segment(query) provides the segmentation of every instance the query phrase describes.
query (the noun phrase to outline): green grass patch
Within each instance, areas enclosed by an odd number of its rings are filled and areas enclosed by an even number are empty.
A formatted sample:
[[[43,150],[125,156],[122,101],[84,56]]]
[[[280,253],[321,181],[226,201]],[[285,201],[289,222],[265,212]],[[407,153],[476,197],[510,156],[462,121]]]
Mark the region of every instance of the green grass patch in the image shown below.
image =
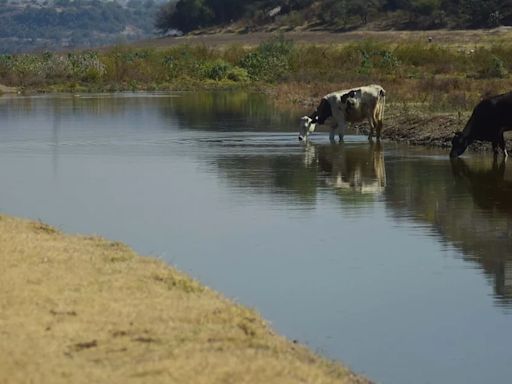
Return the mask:
[[[403,103],[412,102],[429,104],[432,108],[444,110],[467,108],[484,94],[502,91],[510,85],[512,66],[512,43],[501,41],[472,49],[447,44],[409,41],[393,43],[370,39],[339,45],[296,44],[280,36],[264,42],[252,48],[235,45],[216,49],[205,46],[180,45],[164,49],[134,48],[119,46],[101,52],[83,51],[64,54],[54,53],[11,55],[0,55],[0,84],[30,90],[84,92],[89,91],[224,89],[263,88],[273,85],[294,84],[317,84],[320,90],[323,84],[331,84],[331,89],[368,83],[381,83],[388,91],[390,101]]]

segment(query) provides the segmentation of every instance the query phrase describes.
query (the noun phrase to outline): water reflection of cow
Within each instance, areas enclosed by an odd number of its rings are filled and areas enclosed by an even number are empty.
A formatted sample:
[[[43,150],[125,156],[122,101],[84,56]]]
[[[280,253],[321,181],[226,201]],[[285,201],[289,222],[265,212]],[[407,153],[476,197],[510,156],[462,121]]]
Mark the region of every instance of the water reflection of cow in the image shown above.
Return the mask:
[[[475,203],[478,207],[487,210],[496,210],[512,214],[512,180],[506,180],[505,175],[505,160],[499,161],[495,158],[490,168],[474,167],[473,169],[461,158],[451,159],[452,171],[456,181],[465,183],[472,196]]]
[[[305,155],[304,160],[306,167],[316,166],[321,172],[327,176],[325,180],[326,184],[336,189],[353,191],[364,194],[378,194],[384,191],[386,184],[386,176],[383,151],[381,143],[374,143],[370,145],[349,145],[345,144],[333,145],[315,145],[309,142],[305,149]]]
[[[507,177],[505,160],[499,161],[495,158],[491,166],[484,167],[478,163],[474,165],[466,163],[463,159],[453,159],[451,165],[456,184],[463,187],[471,193],[474,202],[477,207],[486,213],[484,216],[475,216],[472,226],[478,227],[478,231],[471,234],[471,238],[466,239],[463,244],[470,244],[471,251],[466,251],[469,255],[476,250],[476,258],[483,268],[489,275],[494,276],[495,290],[499,301],[508,306],[512,304],[512,257],[510,251],[512,244],[512,177]]]

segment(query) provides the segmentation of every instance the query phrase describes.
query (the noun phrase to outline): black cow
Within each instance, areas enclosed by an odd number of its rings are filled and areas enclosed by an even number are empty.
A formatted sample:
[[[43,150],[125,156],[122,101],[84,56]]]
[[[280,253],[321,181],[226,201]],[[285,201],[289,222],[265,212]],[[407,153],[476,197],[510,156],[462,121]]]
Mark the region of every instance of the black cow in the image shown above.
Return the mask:
[[[502,149],[505,157],[509,156],[508,155],[503,134],[506,131],[512,130],[512,92],[509,92],[482,100],[474,109],[470,118],[462,132],[457,132],[452,140],[452,148],[450,153],[450,157],[457,157],[461,155],[471,143],[476,140],[489,141],[492,143],[494,153],[496,156],[498,146]]]

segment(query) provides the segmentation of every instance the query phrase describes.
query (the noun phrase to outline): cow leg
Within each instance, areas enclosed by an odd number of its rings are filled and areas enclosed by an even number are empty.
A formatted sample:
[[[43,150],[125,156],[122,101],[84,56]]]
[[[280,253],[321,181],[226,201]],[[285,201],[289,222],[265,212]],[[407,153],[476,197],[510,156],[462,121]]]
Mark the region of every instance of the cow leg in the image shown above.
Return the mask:
[[[506,149],[505,140],[503,135],[503,131],[501,131],[498,141],[498,144],[502,150],[504,154],[505,159],[506,158],[508,157],[508,153]]]
[[[370,117],[369,119],[370,131],[368,137],[368,139],[371,143],[374,132],[375,125],[375,121],[373,117]]]
[[[339,132],[338,130],[339,140],[341,142],[345,141],[344,140],[344,135],[346,124],[345,122],[341,122],[343,123],[339,123],[338,126]]]
[[[343,138],[346,125],[347,124],[345,115],[344,115],[343,111],[334,109],[336,110],[333,110],[333,116],[335,123],[336,121],[336,126],[339,130],[338,133],[340,141],[341,143],[343,140]],[[334,138],[335,137],[331,138],[334,139]]]
[[[495,160],[498,154],[498,142],[492,142],[492,146],[494,157]]]
[[[335,142],[335,134],[338,124],[335,124],[331,126],[330,135],[329,133],[329,138],[330,142],[334,144]]]
[[[383,125],[383,124],[382,120],[377,120],[376,131],[376,135],[377,141],[380,141],[381,133]]]

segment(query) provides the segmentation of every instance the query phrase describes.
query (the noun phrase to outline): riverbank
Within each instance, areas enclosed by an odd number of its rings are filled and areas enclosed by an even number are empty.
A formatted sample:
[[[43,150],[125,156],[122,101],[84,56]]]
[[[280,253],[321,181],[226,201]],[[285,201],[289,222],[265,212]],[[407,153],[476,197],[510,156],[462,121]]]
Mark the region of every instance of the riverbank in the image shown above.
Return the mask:
[[[341,365],[319,357],[302,346],[276,335],[262,318],[253,311],[236,304],[156,259],[139,256],[123,244],[96,237],[66,235],[43,223],[18,219],[0,215],[0,268],[2,272],[0,283],[0,382],[5,383],[131,383],[226,383],[365,383],[369,381],[352,373]]]
[[[454,133],[463,129],[471,114],[471,110],[446,111],[442,112],[437,111],[429,112],[425,106],[419,107],[414,103],[387,103],[385,111],[384,127],[382,133],[382,139],[393,142],[437,148],[450,148]],[[253,88],[220,89],[213,87],[213,89],[198,87],[195,91],[260,92],[266,94],[283,110],[291,110],[300,115],[308,115],[316,108],[322,94],[317,91],[308,94],[290,93],[288,83],[276,86],[260,86]],[[490,152],[492,148],[490,143],[482,142],[475,142],[468,147],[468,152]],[[368,135],[369,127],[367,121],[354,125],[360,135]],[[508,148],[512,146],[512,133],[506,131],[505,136]],[[92,90],[84,90],[80,92],[73,92],[78,96],[83,92],[87,93]],[[328,131],[328,126],[318,128],[319,131]]]
[[[384,116],[384,126],[382,132],[382,138],[393,142],[437,148],[450,148],[452,139],[455,132],[462,131],[471,115],[473,106],[465,108],[453,108],[447,107],[444,111],[433,109],[428,103],[408,102],[391,102],[387,101]],[[328,84],[282,84],[265,90],[276,103],[283,109],[293,109],[299,114],[310,114],[318,105],[320,98],[333,89],[346,89],[345,83],[333,86]],[[468,152],[489,152],[493,150],[490,143],[477,141],[468,147]],[[359,134],[368,135],[369,131],[368,121],[353,125]],[[508,148],[512,146],[512,132],[504,132]],[[386,99],[397,100],[393,96],[393,84],[383,82],[384,87],[391,86],[391,95]],[[329,128],[320,126],[319,129],[327,132]]]
[[[512,48],[509,37],[512,32],[508,27],[491,30],[459,31],[389,31],[385,32],[361,31],[342,33],[296,31],[283,33],[215,33],[152,40],[129,46],[115,46],[96,51],[4,56],[0,62],[0,83],[23,92],[71,92],[76,95],[87,92],[237,90],[268,93],[283,109],[294,108],[301,114],[309,114],[322,96],[332,91],[374,83],[380,84],[386,89],[387,97],[383,137],[389,140],[419,145],[448,147],[455,131],[462,129],[475,105],[484,97],[510,91],[512,87]],[[472,146],[487,150],[489,145]],[[362,133],[368,128],[362,125]]]

